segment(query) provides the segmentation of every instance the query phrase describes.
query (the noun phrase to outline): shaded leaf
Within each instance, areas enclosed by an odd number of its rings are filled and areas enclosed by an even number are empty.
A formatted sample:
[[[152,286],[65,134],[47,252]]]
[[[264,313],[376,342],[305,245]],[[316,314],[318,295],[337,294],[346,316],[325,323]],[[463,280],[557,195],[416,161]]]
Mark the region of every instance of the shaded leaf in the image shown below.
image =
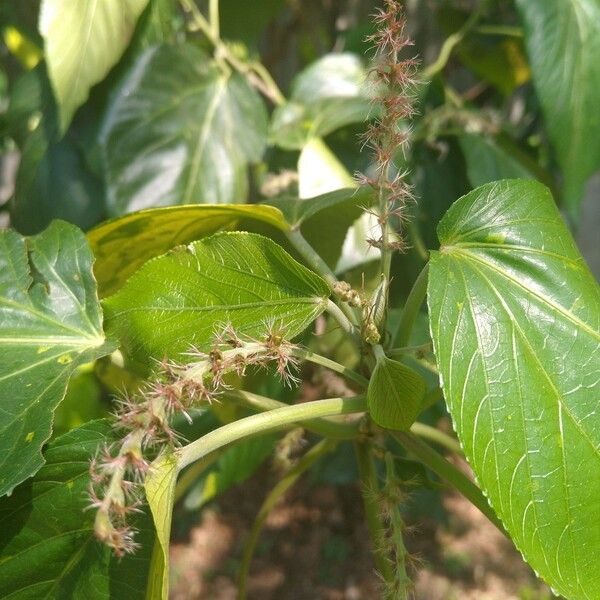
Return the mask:
[[[271,125],[270,136],[273,143],[287,149],[300,149],[312,138],[325,136],[339,128],[352,123],[361,122],[376,115],[372,102],[373,86],[366,81],[367,75],[365,67],[358,56],[348,53],[326,55],[309,66],[294,79],[289,102],[274,111]]]
[[[45,42],[45,53],[49,74],[59,107],[61,132],[65,132],[77,108],[86,101],[91,87],[102,80],[117,62],[126,48],[133,33],[138,18],[149,0],[104,0],[92,2],[73,2],[69,0],[43,0],[40,9],[40,30]]]
[[[21,484],[10,497],[0,500],[0,527],[3,533],[0,539],[0,580],[2,584],[2,597],[37,600],[41,598],[54,598],[64,600],[109,600],[141,600],[145,598],[153,536],[151,521],[145,514],[138,517],[133,524],[140,530],[137,539],[142,545],[136,554],[120,560],[111,556],[110,550],[96,541],[93,533],[94,511],[85,510],[88,504],[89,462],[99,446],[114,439],[114,430],[107,421],[95,421],[76,429],[53,441],[45,452],[46,463],[33,479]]]
[[[480,484],[515,543],[533,568],[559,593],[568,598],[595,598],[600,596],[600,578],[596,563],[600,547],[600,529],[591,525],[597,522],[597,507],[600,496],[600,421],[596,412],[600,390],[600,290],[579,253],[547,189],[537,182],[512,180],[482,186],[456,202],[437,228],[442,248],[431,256],[428,296],[432,335],[446,400],[464,450]]]
[[[473,187],[477,187],[484,184],[503,179],[517,178],[530,179],[535,177],[531,171],[520,161],[514,156],[507,152],[491,138],[482,135],[472,134],[463,134],[458,138],[466,160],[468,177]]]
[[[533,73],[533,78],[546,120],[546,125],[564,175],[563,189],[565,205],[574,219],[578,216],[586,181],[600,166],[600,113],[598,109],[598,90],[600,86],[600,3],[596,0],[517,0],[517,5],[526,29],[526,43]]]
[[[150,259],[163,254],[175,246],[192,242],[223,229],[235,227],[239,220],[245,218],[262,221],[282,230],[288,229],[288,225],[279,210],[270,206],[258,205],[187,205],[144,210],[107,221],[92,230],[87,235],[96,260],[94,268],[100,296],[105,297],[117,291],[134,272]]]
[[[377,362],[369,383],[367,397],[370,417],[379,425],[384,428],[407,431],[416,420],[422,408],[422,403],[426,390],[426,384],[423,378],[411,368],[399,362],[382,356]]]
[[[175,250],[151,261],[134,274],[118,293],[104,301],[108,328],[118,336],[127,354],[143,364],[148,358],[176,357],[193,347],[205,348],[210,345],[217,324],[231,323],[240,333],[255,337],[265,336],[266,322],[270,321],[290,338],[304,330],[325,308],[329,292],[327,284],[318,276],[297,262],[271,240],[255,234],[237,232],[219,234]]]
[[[266,146],[267,116],[263,100],[241,75],[225,71],[198,48],[190,45],[164,46],[147,50],[135,63],[108,112],[102,134],[103,157],[105,162],[109,211],[115,215],[155,206],[197,203],[230,203],[243,201],[247,194],[247,163],[260,161]]]
[[[0,232],[0,346],[2,357],[0,364],[0,393],[3,415],[0,425],[0,495],[10,492],[16,484],[33,475],[43,464],[41,447],[50,436],[54,410],[64,396],[70,376],[78,366],[109,353],[114,347],[106,342],[102,328],[102,315],[96,294],[96,286],[91,272],[92,257],[83,234],[76,227],[56,221],[42,234],[26,239],[11,230]]]

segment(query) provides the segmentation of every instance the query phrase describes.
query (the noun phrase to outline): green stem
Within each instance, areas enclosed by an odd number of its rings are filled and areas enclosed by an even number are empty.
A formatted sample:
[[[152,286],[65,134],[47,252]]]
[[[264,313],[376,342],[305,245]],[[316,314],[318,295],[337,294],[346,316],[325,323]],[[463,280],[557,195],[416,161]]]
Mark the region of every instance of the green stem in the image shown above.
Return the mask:
[[[362,486],[362,494],[366,520],[372,543],[376,568],[383,580],[387,583],[391,583],[393,579],[391,564],[385,550],[385,529],[377,499],[380,492],[380,488],[373,457],[370,442],[356,442],[355,447],[358,468]]]
[[[393,434],[402,446],[442,479],[450,484],[464,496],[484,514],[501,532],[505,533],[503,526],[493,511],[480,489],[465,475],[451,463],[425,443],[410,433],[398,432]]]
[[[413,246],[419,257],[425,261],[429,261],[429,252],[424,242],[418,225],[413,221],[409,221],[406,226],[407,231],[411,242]]]
[[[292,350],[293,356],[327,368],[340,374],[364,388],[368,387],[369,383],[369,380],[358,373],[347,367],[328,358],[308,350],[299,348]]]
[[[356,437],[359,430],[359,423],[347,423],[327,418],[314,418],[307,421],[301,421],[299,424],[306,429],[312,432],[322,436],[334,439],[352,439]],[[224,394],[225,399],[237,402],[253,410],[264,412],[286,407],[289,405],[274,399],[262,396],[243,390],[230,390]]]
[[[336,304],[331,300],[328,300],[326,311],[333,317],[346,333],[348,333],[351,337],[355,338],[355,341],[360,342],[360,339],[357,328],[350,320],[341,307]]]
[[[219,5],[219,0],[210,0],[209,5],[209,17],[212,34],[215,39],[220,39],[220,28]]]
[[[494,25],[480,25],[475,30],[476,32],[488,35],[496,35],[521,38],[525,36],[522,28],[514,26]]]
[[[452,53],[456,46],[464,39],[467,34],[477,23],[482,13],[481,5],[472,12],[470,16],[460,29],[447,38],[441,48],[438,56],[436,60],[421,72],[423,79],[429,80],[444,69],[449,60]]]
[[[408,555],[403,539],[404,525],[399,505],[395,500],[400,497],[401,491],[396,491],[398,485],[393,456],[390,452],[386,452],[385,456],[386,474],[386,486],[389,491],[389,501],[391,502],[389,519],[391,530],[391,537],[394,544],[393,552],[394,560],[394,584],[389,597],[395,600],[408,600],[410,583],[406,568],[406,559]]]
[[[286,232],[286,236],[300,254],[309,265],[326,280],[332,290],[335,285],[339,283],[337,278],[333,272],[327,264],[306,240],[302,234],[299,228],[292,228]]]
[[[225,60],[235,70],[246,77],[250,83],[275,104],[279,105],[285,103],[285,98],[270,75],[265,76],[266,71],[262,65],[250,64],[238,59],[221,40],[218,27],[218,13],[216,17],[217,25],[213,24],[213,16],[218,10],[218,0],[210,0],[211,23],[204,17],[193,0],[180,0],[181,7],[190,15],[195,27],[203,33],[214,48],[216,56]]]
[[[426,297],[429,266],[428,262],[422,270],[414,284],[406,301],[398,328],[393,339],[393,345],[402,347],[408,345],[413,327],[420,310],[422,304]]]
[[[309,450],[287,474],[278,482],[265,499],[253,524],[247,540],[245,544],[238,577],[238,600],[245,600],[247,592],[247,580],[250,566],[261,531],[269,514],[283,496],[296,482],[300,477],[304,473],[324,455],[332,450],[336,445],[330,440],[322,440]]]
[[[366,411],[366,400],[363,395],[349,398],[333,398],[298,404],[275,409],[264,413],[250,416],[230,423],[210,432],[197,440],[175,451],[179,471],[188,465],[203,458],[212,452],[239,439],[253,435],[270,432],[291,424],[322,417],[335,416]]]
[[[414,346],[406,346],[392,349],[387,352],[387,356],[391,358],[395,358],[396,357],[400,358],[409,353],[424,353],[432,351],[432,342],[426,342],[426,343]]]
[[[446,434],[438,429],[419,422],[414,422],[410,429],[412,433],[431,442],[433,442],[443,447],[449,451],[457,454],[462,455],[462,450],[458,441],[454,438]]]

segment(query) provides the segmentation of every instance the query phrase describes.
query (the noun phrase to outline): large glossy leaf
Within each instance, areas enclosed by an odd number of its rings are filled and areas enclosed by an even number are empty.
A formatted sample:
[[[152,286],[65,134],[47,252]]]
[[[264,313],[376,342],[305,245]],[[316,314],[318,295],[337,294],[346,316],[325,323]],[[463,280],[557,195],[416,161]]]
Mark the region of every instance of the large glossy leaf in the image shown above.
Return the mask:
[[[288,149],[300,149],[312,138],[324,136],[343,126],[357,122],[361,122],[375,115],[372,97],[374,91],[373,86],[366,81],[366,69],[358,56],[348,53],[326,55],[311,65],[297,76],[293,83],[289,102],[274,111],[271,127],[271,139],[275,144]]]
[[[244,201],[247,193],[247,163],[260,161],[266,145],[267,117],[265,105],[258,94],[241,75],[226,71],[199,49],[191,45],[165,46],[146,51],[134,65],[109,111],[103,130],[103,152],[106,169],[109,211],[114,215],[156,206],[197,203],[231,203]]]
[[[21,484],[10,497],[0,500],[0,576],[2,598],[29,600],[48,598],[64,600],[141,600],[145,598],[154,535],[151,520],[147,515],[139,515],[134,524],[140,531],[137,537],[142,546],[135,555],[119,559],[111,556],[110,550],[96,541],[93,533],[94,511],[88,510],[89,462],[98,447],[114,439],[114,430],[107,421],[98,421],[85,425],[62,436],[51,443],[45,453],[46,464],[33,479]]]
[[[144,265],[118,293],[104,301],[108,328],[115,332],[128,355],[143,363],[149,358],[177,357],[192,347],[206,348],[213,338],[216,325],[230,323],[241,333],[254,337],[264,335],[268,320],[291,338],[301,332],[325,309],[329,292],[327,284],[318,276],[294,260],[279,246],[267,238],[254,234],[234,232],[217,234],[211,237],[177,249]]]
[[[564,173],[564,200],[572,216],[577,217],[587,178],[600,168],[600,112],[598,108],[598,90],[600,86],[600,2],[596,0],[517,0],[517,5],[525,25],[527,49],[532,67],[534,81],[546,119],[546,125]]]
[[[257,205],[185,205],[144,210],[107,221],[87,233],[96,261],[94,267],[94,272],[97,279],[100,297],[105,297],[117,291],[134,272],[150,259],[165,253],[176,245],[189,243],[221,230],[235,227],[240,219],[258,220],[285,231],[290,227],[279,210],[271,206]]]
[[[74,226],[57,221],[42,234],[26,239],[11,231],[0,232],[0,390],[2,417],[0,421],[0,495],[10,492],[16,484],[33,475],[43,464],[41,448],[50,435],[54,410],[63,397],[71,374],[77,366],[100,357],[113,349],[106,341],[102,328],[102,315],[96,294],[95,282],[91,271],[92,257],[83,234]]]
[[[61,132],[65,132],[77,108],[83,104],[87,98],[91,87],[102,80],[117,62],[126,48],[135,28],[137,20],[149,0],[99,0],[76,2],[69,0],[42,0],[40,12],[40,31],[45,41],[45,55],[48,69],[59,107]]]
[[[439,225],[440,251],[432,253],[428,294],[432,335],[446,400],[465,452],[485,493],[521,552],[537,572],[559,593],[570,599],[600,598],[598,504],[600,500],[600,418],[597,411],[600,392],[600,289],[583,261],[546,188],[537,182],[512,180],[482,186],[456,202]]]

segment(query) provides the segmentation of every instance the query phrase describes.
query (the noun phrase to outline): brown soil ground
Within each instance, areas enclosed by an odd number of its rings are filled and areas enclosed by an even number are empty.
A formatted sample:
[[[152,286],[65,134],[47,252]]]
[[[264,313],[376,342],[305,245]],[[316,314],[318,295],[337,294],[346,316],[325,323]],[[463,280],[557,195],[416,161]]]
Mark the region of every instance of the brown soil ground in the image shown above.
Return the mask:
[[[290,492],[269,517],[252,564],[249,585],[249,600],[376,600],[382,597],[369,548],[368,533],[364,523],[361,498],[357,485],[338,486],[322,485],[315,487],[304,481]],[[413,560],[414,600],[549,600],[551,596],[547,588],[539,582],[514,548],[476,508],[457,494],[447,492],[442,499],[448,518],[446,524],[423,517],[407,537],[407,545]],[[236,600],[235,575],[238,569],[243,543],[266,492],[276,479],[266,467],[250,481],[231,489],[215,504],[201,512],[185,538],[173,540],[171,555],[172,600]]]

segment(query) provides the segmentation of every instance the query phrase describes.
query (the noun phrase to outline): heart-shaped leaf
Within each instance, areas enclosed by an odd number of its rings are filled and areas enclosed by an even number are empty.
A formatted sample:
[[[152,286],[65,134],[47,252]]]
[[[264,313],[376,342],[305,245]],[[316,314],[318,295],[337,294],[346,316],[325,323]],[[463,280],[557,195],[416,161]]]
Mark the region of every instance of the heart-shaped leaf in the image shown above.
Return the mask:
[[[54,440],[45,452],[46,463],[34,478],[20,485],[11,497],[0,499],[0,578],[3,598],[35,599],[44,598],[83,600],[122,600],[151,598],[146,593],[154,534],[151,519],[145,514],[138,516],[132,524],[140,530],[136,538],[142,545],[135,555],[119,559],[111,556],[110,550],[95,539],[93,531],[94,511],[88,510],[89,462],[99,446],[114,440],[114,430],[107,421],[98,421],[89,423]]]
[[[170,252],[145,264],[118,293],[104,301],[108,328],[118,336],[127,354],[143,364],[150,358],[176,357],[194,347],[204,348],[211,343],[217,324],[230,323],[239,332],[253,337],[264,336],[268,322],[285,333],[286,337],[293,337],[306,328],[326,307],[329,288],[321,278],[294,260],[276,243],[259,235],[240,232],[221,233]]]
[[[596,0],[516,0],[526,31],[526,44],[533,72],[533,79],[546,119],[546,125],[564,175],[563,192],[566,205],[572,217],[577,217],[586,181],[600,166],[600,112],[598,108],[598,90],[600,86],[600,2]]]
[[[147,4],[149,0],[105,0],[90,2],[74,2],[70,0],[43,0],[40,11],[40,32],[44,38],[46,62],[59,107],[61,131],[65,132],[77,108],[86,101],[91,87],[102,80],[117,62],[126,48],[133,34],[137,20]]]
[[[426,390],[426,384],[423,378],[415,371],[402,363],[385,357],[379,358],[370,380],[367,394],[369,413],[374,421],[382,427],[396,430],[407,431],[416,420],[423,407],[423,400]]]
[[[41,449],[51,434],[53,411],[64,396],[70,376],[78,366],[109,353],[115,347],[106,342],[102,327],[102,315],[96,294],[96,287],[92,272],[92,256],[82,232],[75,227],[56,220],[46,231],[32,238],[24,238],[13,231],[0,232],[0,371],[0,396],[3,417],[0,421],[0,495],[10,492],[16,484],[33,475],[43,464]]]
[[[111,214],[118,215],[150,207],[196,203],[226,203],[243,202],[247,194],[247,163],[260,161],[266,146],[267,130],[267,113],[262,99],[241,75],[225,70],[195,46],[182,44],[177,46],[164,45],[147,51],[139,57],[108,112],[102,134],[103,156],[106,168],[108,208]]]
[[[107,221],[92,230],[87,235],[95,257],[94,273],[97,279],[100,297],[105,297],[117,291],[134,272],[150,259],[163,254],[175,246],[189,243],[222,230],[235,227],[240,219],[249,219],[258,220],[285,231],[290,227],[277,208],[261,205],[185,205],[144,210]]]
[[[600,288],[586,266],[558,212],[548,189],[536,182],[512,180],[485,185],[456,201],[438,227],[441,249],[431,255],[428,296],[432,336],[446,400],[462,445],[480,484],[515,543],[532,567],[559,593],[571,599],[600,598],[600,528],[596,527],[600,488],[600,416],[597,409],[600,396]]]

